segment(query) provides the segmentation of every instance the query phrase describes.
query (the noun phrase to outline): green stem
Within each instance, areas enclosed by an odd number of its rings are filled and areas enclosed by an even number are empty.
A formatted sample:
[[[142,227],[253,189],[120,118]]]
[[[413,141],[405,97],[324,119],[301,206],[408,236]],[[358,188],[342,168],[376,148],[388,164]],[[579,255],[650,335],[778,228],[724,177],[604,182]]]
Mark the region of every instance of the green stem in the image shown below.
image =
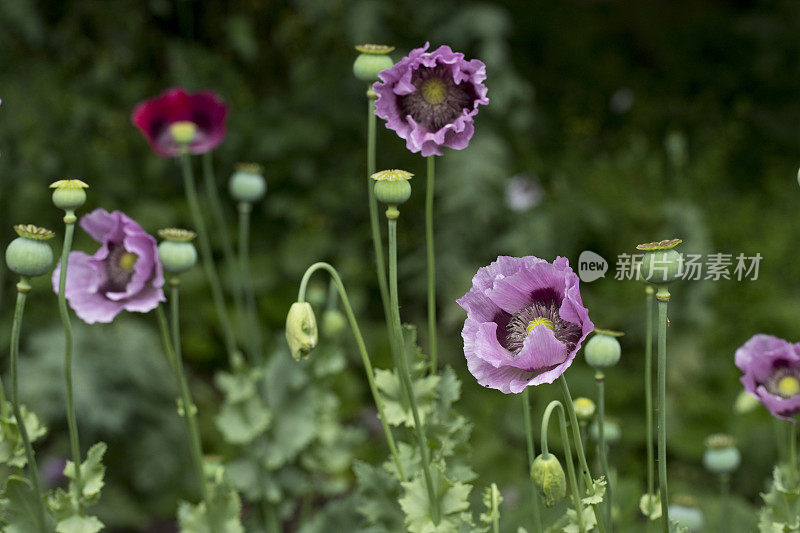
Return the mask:
[[[18,372],[19,342],[21,327],[27,295],[30,290],[30,286],[27,278],[23,276],[17,286],[17,296],[10,343],[10,369],[12,386],[11,395],[11,402],[17,424],[24,446],[29,471],[29,475],[37,501],[37,513],[36,520],[40,531],[46,532],[45,510],[40,482],[39,474],[31,441],[22,415],[19,398]]]
[[[402,386],[411,409],[415,432],[420,450],[421,462],[431,509],[431,515],[434,525],[438,525],[440,518],[439,504],[435,490],[431,473],[429,450],[425,430],[422,424],[413,388],[407,357],[404,351],[404,345],[401,320],[399,312],[399,302],[397,276],[397,219],[388,216],[391,209],[387,212],[389,245],[389,275],[390,305],[392,313],[391,329],[393,350]]]
[[[798,469],[796,437],[795,430],[796,432],[795,424],[790,421],[787,424],[787,430],[786,430],[788,441],[788,448],[790,472],[790,480],[793,488],[798,486]]]
[[[657,408],[658,414],[657,421],[658,443],[658,472],[662,513],[662,528],[665,533],[669,533],[668,498],[667,486],[666,441],[666,366],[667,308],[670,297],[669,290],[664,286],[660,286],[657,293],[659,322],[658,337],[658,401]]]
[[[522,393],[524,423],[527,445],[528,464],[529,472],[536,456],[535,453],[534,439],[531,420],[530,397],[529,390],[526,386]],[[542,533],[543,530],[538,492],[535,486],[533,488],[533,503],[532,508],[534,521],[534,525],[536,533]]]
[[[577,451],[578,459],[586,481],[587,487],[593,487],[593,479],[587,463],[581,437],[580,430],[572,399],[565,376],[562,374],[559,379],[566,406],[566,410],[569,416],[573,434],[573,440]],[[606,532],[603,517],[597,504],[593,504],[593,508],[597,522],[598,530],[602,533]]]
[[[730,495],[730,474],[722,474],[720,477],[721,490],[720,499],[720,520],[719,529],[720,533],[727,533],[729,531],[729,513],[728,511]]]
[[[368,123],[367,146],[367,185],[371,231],[379,286],[386,324],[391,322],[391,315],[389,305],[389,295],[384,256],[383,244],[380,227],[377,201],[374,192],[374,181],[370,176],[376,172],[376,118],[374,105],[375,95],[370,86],[367,92],[368,100],[368,107],[367,111]]]
[[[65,228],[65,233],[60,266],[58,303],[60,316],[65,335],[65,346],[64,369],[66,392],[66,409],[71,452],[74,465],[74,497],[79,513],[83,514],[82,501],[83,484],[81,477],[81,460],[79,439],[74,402],[72,371],[73,335],[65,293],[66,278],[70,252],[73,240],[75,223],[77,219],[73,211],[67,211],[64,216]]]
[[[431,373],[436,373],[437,367],[437,334],[436,301],[435,258],[433,214],[434,195],[435,191],[434,183],[435,175],[435,156],[427,156],[427,176],[425,210],[426,247],[427,261],[428,305],[428,325],[430,360]]]
[[[235,336],[230,318],[227,311],[223,292],[220,281],[214,262],[206,224],[200,207],[189,153],[185,150],[180,157],[185,192],[197,234],[203,267],[210,286],[213,300],[222,330],[225,345],[230,364],[233,367],[237,350]]]
[[[557,400],[553,400],[548,405],[545,410],[542,420],[541,436],[542,442],[542,454],[543,458],[549,458],[549,452],[547,434],[550,417],[554,409],[558,407],[559,424],[564,450],[571,490],[578,523],[578,531],[584,531],[583,518],[583,507],[579,491],[568,434],[563,404]]]
[[[605,402],[604,373],[598,370],[595,375],[598,391],[598,425],[599,441],[600,463],[607,483],[605,496],[606,518],[608,525],[609,532],[613,532],[612,505],[612,484],[610,478],[607,457],[607,449],[604,432],[605,412]]]
[[[249,259],[250,225],[250,214],[252,210],[252,205],[246,202],[240,202],[238,206],[239,222],[238,248],[241,274],[241,285],[244,289],[244,293],[247,321],[247,337],[252,339],[252,352],[257,361],[263,361],[263,341],[260,328],[254,288],[252,281]]]
[[[211,214],[218,238],[222,245],[223,254],[227,271],[231,277],[231,291],[238,316],[243,318],[245,311],[243,295],[244,291],[244,280],[240,280],[235,274],[237,271],[233,247],[228,231],[222,204],[218,191],[213,165],[212,152],[208,152],[202,155],[202,163],[206,196],[209,200]]]
[[[408,481],[398,452],[394,438],[384,413],[384,405],[374,380],[374,373],[368,353],[359,327],[351,306],[346,290],[336,269],[328,263],[318,262],[309,267],[302,278],[298,295],[298,302],[304,302],[308,281],[314,272],[321,269],[329,273],[338,290],[341,302],[357,344],[361,356],[371,393],[373,397],[388,445],[400,477],[403,482]]]
[[[499,511],[498,490],[496,485],[492,482],[491,489],[491,493],[492,497],[491,501],[492,515],[493,519],[492,520],[493,533],[499,533],[500,530],[499,525]]]
[[[199,493],[203,501],[207,502],[208,498],[203,468],[202,449],[196,418],[195,408],[184,372],[182,360],[180,336],[178,284],[174,278],[170,283],[171,287],[170,294],[170,313],[172,334],[171,335],[165,314],[161,306],[156,308],[156,314],[166,354],[172,364],[178,386],[183,411],[182,415],[185,419],[189,436],[192,461],[199,486]]]
[[[653,287],[649,285],[645,288],[646,296],[646,323],[645,356],[645,402],[646,416],[647,464],[647,478],[648,512],[651,516],[654,491],[654,469],[653,416],[652,359],[653,317],[654,291]]]

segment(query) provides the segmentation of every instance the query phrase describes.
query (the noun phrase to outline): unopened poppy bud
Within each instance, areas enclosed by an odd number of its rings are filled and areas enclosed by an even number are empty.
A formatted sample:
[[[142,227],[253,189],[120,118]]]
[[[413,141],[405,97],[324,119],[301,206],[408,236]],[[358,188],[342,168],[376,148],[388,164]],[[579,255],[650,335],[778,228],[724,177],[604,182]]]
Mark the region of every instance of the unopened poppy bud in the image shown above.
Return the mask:
[[[53,262],[53,254],[51,246],[45,242],[55,235],[49,230],[31,225],[18,225],[14,227],[19,237],[12,241],[7,248],[5,254],[6,261],[8,268],[20,276],[33,277],[43,275],[51,269]]]
[[[582,423],[590,422],[596,413],[596,405],[591,399],[584,397],[578,397],[573,401],[573,405],[577,418]]]
[[[672,239],[638,245],[637,249],[645,252],[640,268],[640,272],[642,279],[651,283],[658,284],[665,284],[673,282],[679,279],[683,276],[683,255],[675,250],[674,247],[681,243],[682,239]]]
[[[300,360],[307,357],[317,344],[318,340],[318,333],[315,315],[312,306],[307,302],[295,302],[292,305],[287,316],[286,325],[286,339],[292,355],[295,360]]]
[[[734,404],[734,412],[738,414],[745,414],[754,411],[757,407],[761,405],[759,400],[752,394],[746,391],[741,391],[737,397]]]
[[[732,436],[724,434],[716,434],[709,436],[706,440],[706,450],[703,456],[703,466],[710,472],[716,474],[728,474],[734,472],[739,466],[741,462],[741,454],[735,445],[735,440]]]
[[[267,184],[263,175],[263,171],[260,165],[253,163],[243,163],[238,165],[228,184],[229,192],[234,200],[251,204],[261,200],[265,196],[267,189]]]
[[[347,326],[347,321],[344,315],[337,309],[328,309],[322,314],[321,326],[322,332],[325,337],[335,338],[342,334],[345,330]]]
[[[411,192],[411,186],[409,182],[413,174],[403,170],[394,169],[380,171],[372,175],[371,179],[375,180],[374,190],[377,200],[390,206],[396,206],[402,204],[410,198]]]
[[[612,445],[618,442],[621,437],[621,429],[619,425],[616,421],[609,419],[604,419],[604,433],[605,441],[608,445]],[[599,441],[599,427],[596,421],[589,426],[589,434],[593,441]]]
[[[542,496],[546,506],[551,507],[559,502],[566,496],[567,484],[565,473],[559,461],[555,455],[551,454],[540,454],[535,458],[531,467],[531,477],[534,484]]]
[[[191,241],[195,238],[196,234],[189,230],[174,228],[158,229],[158,234],[163,240],[158,246],[158,254],[165,271],[171,274],[180,274],[189,270],[194,267],[197,261],[197,252],[195,246]]]
[[[187,145],[193,142],[197,134],[198,128],[196,124],[190,121],[178,121],[173,123],[169,127],[169,132],[175,142],[180,145]]]
[[[621,332],[599,329],[595,329],[595,335],[588,341],[584,350],[585,359],[589,365],[596,369],[602,369],[611,367],[617,364],[621,355],[621,348],[617,337],[622,336]]]
[[[369,44],[363,44],[355,47],[359,53],[353,65],[353,72],[357,79],[370,83],[378,80],[378,74],[384,70],[391,68],[394,62],[388,54],[396,48],[392,46]]]
[[[75,179],[69,179],[65,180],[58,180],[49,186],[53,189],[52,200],[57,208],[67,211],[73,211],[83,205],[87,198],[85,190],[88,186],[85,182]]]
[[[704,516],[697,503],[692,497],[678,494],[673,499],[673,503],[669,505],[669,517],[680,525],[689,529],[690,532],[694,533],[702,531],[704,527]]]

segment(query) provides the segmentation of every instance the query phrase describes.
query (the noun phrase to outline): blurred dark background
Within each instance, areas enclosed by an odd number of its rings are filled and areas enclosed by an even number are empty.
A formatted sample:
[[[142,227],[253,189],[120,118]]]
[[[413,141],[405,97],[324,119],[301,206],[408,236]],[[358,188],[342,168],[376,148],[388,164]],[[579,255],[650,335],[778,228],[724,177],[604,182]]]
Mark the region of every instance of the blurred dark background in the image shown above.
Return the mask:
[[[757,506],[776,454],[772,421],[764,409],[738,416],[731,407],[741,388],[732,353],[754,333],[765,332],[798,341],[800,274],[797,264],[800,144],[800,5],[792,1],[524,1],[510,2],[297,0],[292,2],[167,0],[9,0],[0,11],[0,246],[13,239],[12,224],[36,223],[62,233],[59,212],[50,204],[48,183],[73,176],[91,184],[88,209],[122,209],[148,229],[191,224],[175,162],[154,156],[128,119],[134,104],[172,86],[217,90],[231,107],[227,139],[213,156],[221,189],[238,161],[262,162],[270,188],[266,200],[254,211],[253,269],[264,332],[280,347],[281,328],[303,271],[312,261],[327,260],[339,267],[380,368],[389,365],[369,236],[365,183],[365,86],[350,74],[355,45],[364,42],[394,44],[396,60],[428,39],[434,48],[443,43],[487,63],[490,105],[481,110],[469,149],[448,152],[438,161],[436,217],[442,364],[452,365],[464,381],[459,409],[474,421],[473,462],[483,485],[495,480],[505,493],[509,532],[522,522],[527,481],[520,400],[480,387],[466,371],[459,333],[464,314],[453,301],[467,290],[475,270],[502,254],[577,258],[582,250],[593,250],[612,262],[609,275],[581,289],[595,325],[625,331],[622,362],[607,376],[608,412],[622,424],[622,439],[610,452],[621,479],[622,515],[632,521],[644,483],[643,331],[644,291],[638,282],[613,280],[615,258],[641,242],[681,236],[685,252],[763,255],[757,281],[683,282],[674,287],[670,314],[668,416],[671,490],[697,497],[712,524],[717,480],[702,470],[703,439],[720,430],[735,435],[746,459],[732,481],[739,514]],[[100,514],[110,526],[148,531],[170,518],[187,482],[167,476],[185,466],[183,431],[174,413],[172,382],[162,361],[154,317],[128,315],[111,325],[81,328],[78,357],[79,419],[84,445],[102,438],[110,443],[109,476]],[[23,331],[25,396],[52,430],[39,452],[45,467],[67,454],[60,374],[62,339],[48,279],[36,280]],[[378,168],[404,168],[418,174],[400,224],[400,283],[404,320],[425,324],[423,204],[424,161],[379,122]],[[219,399],[211,376],[226,364],[210,298],[198,268],[184,282],[185,352],[202,415],[206,448],[213,453],[221,446],[212,420]],[[343,377],[342,417],[354,421],[370,401],[352,345]],[[8,346],[14,280],[2,269],[0,346]],[[594,396],[591,371],[579,356],[569,373],[574,395]],[[384,442],[379,437],[363,445],[362,457],[381,457]],[[538,413],[557,390],[541,386],[533,396]],[[93,241],[80,231],[75,248],[93,252]],[[752,532],[753,524],[742,517],[737,526]]]

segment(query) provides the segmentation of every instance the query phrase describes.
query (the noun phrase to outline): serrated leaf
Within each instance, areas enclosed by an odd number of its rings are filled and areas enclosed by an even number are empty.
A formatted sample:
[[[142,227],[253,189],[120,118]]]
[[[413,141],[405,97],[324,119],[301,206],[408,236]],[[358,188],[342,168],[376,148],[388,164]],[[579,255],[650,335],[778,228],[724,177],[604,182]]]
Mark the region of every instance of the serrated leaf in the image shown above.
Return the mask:
[[[208,500],[194,505],[184,502],[179,505],[178,519],[181,533],[245,533],[241,521],[242,504],[239,496],[226,481],[224,475],[224,470],[220,467],[217,471],[214,481],[208,485]]]
[[[0,407],[0,462],[13,467],[24,468],[27,463],[27,458],[24,445],[13,410],[12,404],[6,400]],[[46,428],[41,425],[36,414],[21,405],[20,410],[30,441],[35,442],[46,434]]]
[[[90,448],[80,468],[82,485],[83,484],[81,496],[83,500],[82,505],[89,506],[96,502],[104,485],[105,467],[102,462],[103,457],[107,449],[107,445],[102,442],[98,442]],[[67,461],[63,474],[73,483],[75,479],[75,469],[73,461]]]
[[[480,514],[480,520],[487,526],[491,526],[495,520],[499,521],[500,517],[499,507],[503,500],[502,495],[496,485],[493,482],[490,486],[485,488],[483,493],[482,502],[487,511]]]
[[[784,480],[784,474],[779,466],[773,470],[773,480],[769,491],[761,496],[766,505],[761,509],[759,516],[759,529],[760,533],[789,532],[800,531],[800,486],[793,489],[788,488]]]
[[[96,533],[102,530],[104,525],[100,520],[92,516],[80,516],[74,515],[59,522],[56,527],[56,533]]]
[[[353,470],[357,480],[356,499],[356,508],[366,521],[367,525],[381,527],[388,531],[399,531],[403,529],[404,515],[398,503],[401,489],[399,481],[392,475],[382,468],[373,466],[361,461],[354,461]]]
[[[587,488],[586,493],[588,495],[581,500],[584,505],[592,505],[602,503],[604,495],[606,491],[606,485],[607,483],[603,476],[599,478],[592,481],[592,486]]]
[[[468,496],[473,486],[448,480],[441,465],[432,465],[431,472],[435,497],[438,503],[440,519],[436,525],[431,514],[430,501],[424,477],[421,472],[415,476],[413,480],[401,484],[404,490],[403,496],[400,500],[400,505],[406,516],[405,522],[408,529],[411,533],[446,533],[457,532],[464,523],[470,524]]]
[[[375,383],[384,402],[384,411],[387,423],[397,426],[404,425],[408,427],[414,427],[414,421],[411,408],[402,391],[400,379],[396,370],[390,370],[376,369],[375,374]],[[437,375],[431,375],[412,379],[412,385],[421,421],[424,425],[427,417],[433,408],[436,401],[436,388],[441,378]]]
[[[271,420],[271,415],[258,397],[253,396],[243,401],[237,402],[225,402],[215,420],[217,427],[229,443],[241,445],[250,443],[268,427]]]
[[[650,520],[658,520],[662,515],[661,502],[659,493],[654,494],[643,494],[639,501],[639,508],[642,514]]]
[[[39,513],[39,504],[38,500],[41,496],[35,493],[31,484],[28,480],[12,474],[8,479],[3,495],[4,533],[29,533],[40,530],[38,517]],[[53,528],[52,517],[46,516],[45,518],[48,522],[48,527]]]

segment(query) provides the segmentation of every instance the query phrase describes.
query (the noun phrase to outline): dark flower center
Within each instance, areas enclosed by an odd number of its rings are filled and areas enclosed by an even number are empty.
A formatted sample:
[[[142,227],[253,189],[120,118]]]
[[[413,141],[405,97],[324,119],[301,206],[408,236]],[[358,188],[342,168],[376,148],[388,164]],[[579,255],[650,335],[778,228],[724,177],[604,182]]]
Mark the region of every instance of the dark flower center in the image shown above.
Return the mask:
[[[123,245],[119,244],[117,245],[111,245],[109,254],[105,263],[107,278],[106,285],[102,288],[106,292],[124,292],[134,273],[134,267],[139,257],[134,253],[127,251]]]
[[[781,366],[776,368],[768,378],[764,384],[767,391],[774,395],[784,398],[789,398],[800,394],[800,369],[785,366]]]
[[[564,344],[568,351],[572,351],[583,333],[580,326],[562,319],[559,314],[559,299],[554,291],[549,290],[535,291],[532,295],[532,303],[510,317],[506,327],[506,336],[504,346],[516,356],[523,347],[525,338],[538,326],[542,325],[552,330],[556,339]]]
[[[431,131],[437,131],[459,117],[464,110],[472,106],[476,96],[471,84],[464,82],[457,85],[454,80],[451,69],[446,65],[438,65],[434,67],[421,67],[414,72],[411,80],[416,89],[413,93],[399,97],[399,106],[403,115],[410,115],[417,123],[421,123]]]

